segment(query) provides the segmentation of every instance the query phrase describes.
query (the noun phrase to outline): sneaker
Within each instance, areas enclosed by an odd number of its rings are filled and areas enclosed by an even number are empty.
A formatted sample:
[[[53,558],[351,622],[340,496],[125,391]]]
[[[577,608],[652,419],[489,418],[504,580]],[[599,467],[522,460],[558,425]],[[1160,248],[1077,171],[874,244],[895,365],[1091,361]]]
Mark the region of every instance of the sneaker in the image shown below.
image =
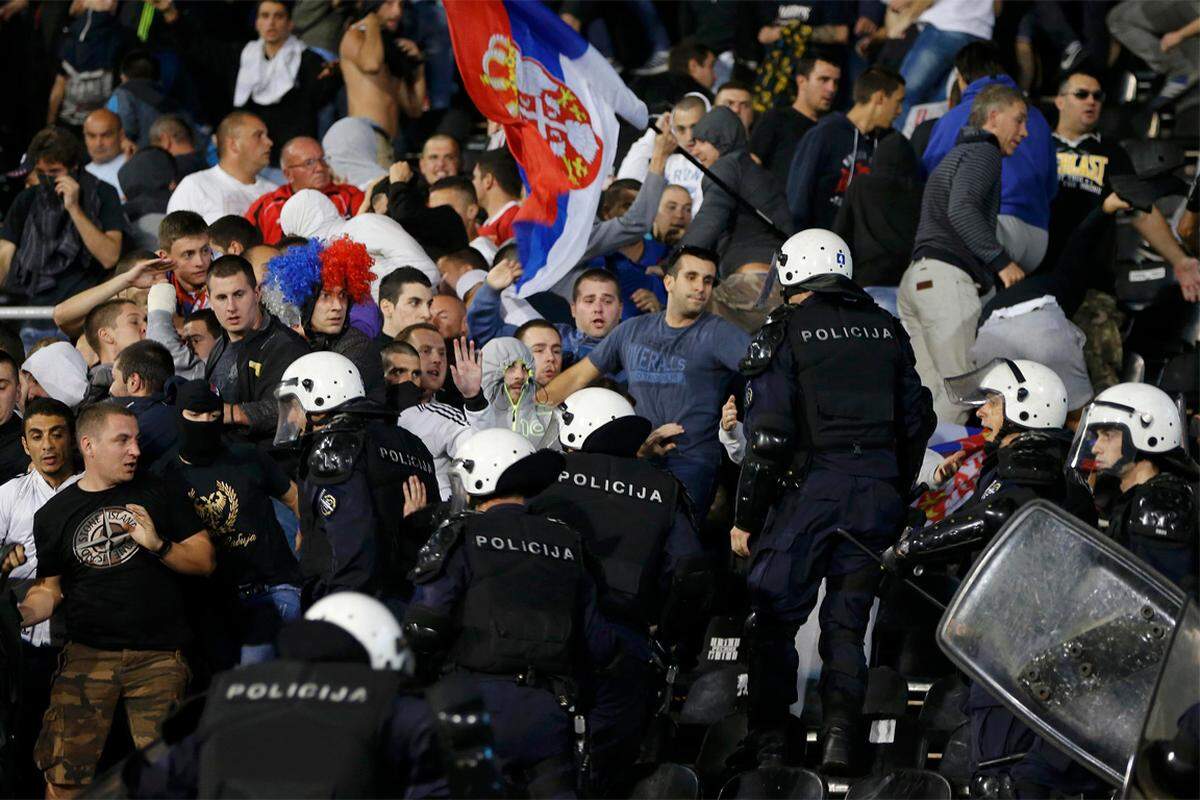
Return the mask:
[[[1084,60],[1087,55],[1081,42],[1077,40],[1073,40],[1065,49],[1060,64],[1060,71],[1065,74],[1071,70]]]
[[[668,51],[661,50],[654,53],[647,62],[638,68],[632,70],[631,74],[635,76],[645,76],[659,74],[666,72],[668,67]]]
[[[1178,74],[1168,77],[1158,95],[1148,105],[1149,110],[1154,111],[1161,110],[1182,96],[1196,81],[1196,74]]]

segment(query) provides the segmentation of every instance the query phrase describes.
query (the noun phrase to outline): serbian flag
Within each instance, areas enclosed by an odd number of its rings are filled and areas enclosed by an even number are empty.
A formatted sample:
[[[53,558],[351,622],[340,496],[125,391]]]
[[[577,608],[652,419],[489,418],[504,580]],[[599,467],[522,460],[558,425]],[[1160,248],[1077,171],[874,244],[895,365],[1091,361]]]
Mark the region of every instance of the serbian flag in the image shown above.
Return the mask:
[[[981,428],[940,423],[927,446],[945,457],[964,449],[967,454],[952,478],[940,488],[927,490],[913,503],[913,507],[922,510],[928,523],[940,521],[965,504],[975,493],[984,458],[985,442]]]
[[[478,109],[489,119],[502,124],[509,149],[520,166],[529,192],[514,222],[523,272],[518,292],[523,296],[549,289],[582,259],[595,218],[604,181],[612,168],[618,137],[617,113],[639,129],[647,127],[647,107],[624,84],[603,56],[547,8],[534,0],[444,0],[455,57],[465,88]]]

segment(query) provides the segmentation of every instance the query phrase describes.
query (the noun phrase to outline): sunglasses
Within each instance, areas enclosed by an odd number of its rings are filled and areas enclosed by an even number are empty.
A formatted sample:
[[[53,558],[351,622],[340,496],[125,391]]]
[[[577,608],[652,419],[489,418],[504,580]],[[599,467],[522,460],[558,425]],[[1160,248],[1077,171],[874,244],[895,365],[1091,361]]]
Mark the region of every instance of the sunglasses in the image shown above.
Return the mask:
[[[1086,100],[1090,97],[1094,97],[1099,102],[1104,102],[1106,95],[1103,89],[1092,91],[1081,89],[1077,89],[1070,93],[1071,96],[1079,100]]]

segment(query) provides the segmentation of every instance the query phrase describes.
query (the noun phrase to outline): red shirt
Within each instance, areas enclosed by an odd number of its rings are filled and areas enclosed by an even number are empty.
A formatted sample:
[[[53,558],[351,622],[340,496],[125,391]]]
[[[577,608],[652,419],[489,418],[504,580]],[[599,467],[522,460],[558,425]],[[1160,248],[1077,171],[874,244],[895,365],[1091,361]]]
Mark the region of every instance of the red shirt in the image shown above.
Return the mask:
[[[249,207],[245,215],[263,234],[265,244],[275,245],[283,236],[279,221],[283,206],[296,192],[290,184],[286,184],[261,196]],[[334,204],[340,214],[345,218],[353,216],[357,211],[364,198],[364,193],[353,185],[332,183],[325,188],[323,192]]]
[[[498,247],[502,246],[515,236],[513,228],[513,222],[520,209],[520,204],[513,200],[509,205],[500,211],[497,215],[478,228],[477,235],[489,238]]]

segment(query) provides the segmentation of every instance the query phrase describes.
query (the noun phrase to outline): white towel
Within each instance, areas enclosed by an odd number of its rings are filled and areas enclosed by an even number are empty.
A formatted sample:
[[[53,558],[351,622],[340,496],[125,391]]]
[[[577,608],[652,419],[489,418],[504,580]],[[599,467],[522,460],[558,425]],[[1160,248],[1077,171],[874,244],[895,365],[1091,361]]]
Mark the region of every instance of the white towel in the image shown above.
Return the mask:
[[[270,105],[278,102],[295,85],[305,46],[297,37],[291,35],[271,60],[265,57],[263,40],[259,39],[247,43],[242,51],[235,89],[234,105],[242,108],[251,98],[259,105]]]

